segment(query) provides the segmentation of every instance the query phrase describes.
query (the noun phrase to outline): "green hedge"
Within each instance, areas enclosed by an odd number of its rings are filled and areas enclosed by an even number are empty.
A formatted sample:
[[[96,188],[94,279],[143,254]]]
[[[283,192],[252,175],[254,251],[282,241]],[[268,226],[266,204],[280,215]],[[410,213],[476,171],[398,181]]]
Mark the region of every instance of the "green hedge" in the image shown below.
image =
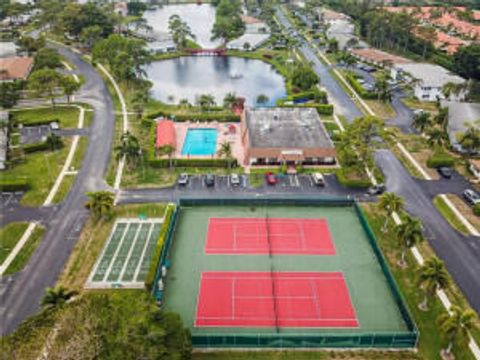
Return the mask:
[[[368,91],[360,84],[352,73],[347,73],[346,78],[348,82],[361,97],[365,99],[377,99],[379,95],[375,92],[370,92]]]
[[[320,115],[332,115],[334,110],[334,108],[332,104],[282,104],[278,106],[280,107],[291,108],[315,108]]]
[[[53,118],[55,119],[41,120],[32,120],[34,121],[29,120],[26,122],[19,121],[17,122],[21,124],[25,127],[30,127],[44,125],[49,125],[53,122],[61,123],[59,122],[61,121],[57,118]]]
[[[159,117],[166,117],[171,118],[173,114],[174,120],[179,122],[190,121],[195,121],[206,122],[210,121],[229,122],[239,122],[241,117],[232,113],[227,113],[213,112],[181,114],[177,114],[167,111],[163,110],[154,113],[148,114],[146,118],[152,120]]]
[[[213,167],[226,168],[230,165],[230,167],[236,167],[237,165],[236,160],[230,160],[230,163],[229,163],[227,159],[172,159],[172,165],[175,167]],[[149,158],[148,162],[151,167],[158,168],[165,168],[170,166],[170,160],[166,158],[159,159],[153,158]]]
[[[476,204],[473,208],[473,212],[476,216],[480,216],[480,204]]]
[[[367,188],[371,186],[372,185],[369,179],[349,179],[348,177],[348,173],[342,169],[336,172],[336,176],[339,183],[347,187],[359,189]]]
[[[27,144],[22,146],[23,149],[25,153],[31,153],[41,151],[45,151],[50,149],[50,147],[48,143],[46,142],[36,142],[38,143]]]
[[[16,179],[14,180],[0,180],[0,191],[10,192],[21,191],[27,191],[30,187],[30,186],[26,179]]]
[[[427,166],[430,168],[446,167],[450,167],[454,166],[455,160],[453,157],[446,153],[442,152],[435,152],[427,161]]]
[[[156,273],[158,268],[161,256],[162,251],[168,232],[170,222],[175,209],[175,205],[169,204],[167,207],[163,225],[158,238],[155,249],[151,259],[149,271],[145,279],[145,286],[150,292],[152,289],[153,283],[155,280]]]

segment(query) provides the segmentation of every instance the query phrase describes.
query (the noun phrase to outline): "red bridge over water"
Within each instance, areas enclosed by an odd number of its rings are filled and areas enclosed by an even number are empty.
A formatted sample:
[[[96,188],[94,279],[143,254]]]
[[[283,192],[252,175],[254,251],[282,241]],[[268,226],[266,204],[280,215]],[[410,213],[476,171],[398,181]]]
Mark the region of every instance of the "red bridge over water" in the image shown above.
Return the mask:
[[[189,54],[194,55],[198,55],[217,56],[223,56],[226,54],[227,50],[226,48],[218,48],[216,49],[188,49],[186,50]]]

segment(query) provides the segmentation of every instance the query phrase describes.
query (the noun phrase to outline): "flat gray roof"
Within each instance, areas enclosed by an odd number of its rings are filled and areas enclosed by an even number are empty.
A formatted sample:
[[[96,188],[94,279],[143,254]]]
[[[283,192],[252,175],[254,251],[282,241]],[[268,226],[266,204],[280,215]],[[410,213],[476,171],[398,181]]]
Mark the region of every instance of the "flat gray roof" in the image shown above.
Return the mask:
[[[315,108],[258,108],[256,109],[247,109],[245,113],[245,119],[248,130],[250,141],[251,148],[283,148],[287,149],[292,148],[333,148],[334,146],[325,129]]]

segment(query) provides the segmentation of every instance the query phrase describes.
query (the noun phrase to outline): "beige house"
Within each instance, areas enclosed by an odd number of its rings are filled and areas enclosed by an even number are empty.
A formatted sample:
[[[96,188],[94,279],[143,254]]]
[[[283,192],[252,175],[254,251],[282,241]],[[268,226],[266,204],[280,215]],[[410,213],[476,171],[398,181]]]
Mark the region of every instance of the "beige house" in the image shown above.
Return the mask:
[[[242,115],[240,127],[241,131],[241,140],[245,150],[244,165],[278,165],[282,164],[293,165],[314,165],[331,164],[335,162],[336,150],[315,108],[257,108],[255,109],[245,109]]]

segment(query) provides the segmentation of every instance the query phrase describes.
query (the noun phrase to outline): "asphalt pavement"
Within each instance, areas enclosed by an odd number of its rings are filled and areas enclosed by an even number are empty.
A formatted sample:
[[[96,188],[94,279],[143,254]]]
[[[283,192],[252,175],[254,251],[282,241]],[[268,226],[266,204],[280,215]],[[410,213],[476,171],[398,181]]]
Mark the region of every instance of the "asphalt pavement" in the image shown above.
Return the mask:
[[[447,186],[457,194],[464,186],[460,179],[442,180],[428,182],[413,179],[396,157],[388,150],[379,150],[376,154],[376,161],[386,176],[386,186],[388,191],[396,193],[404,198],[406,210],[413,215],[420,218],[424,227],[425,236],[437,255],[444,261],[448,270],[457,284],[465,295],[474,309],[480,314],[480,237],[466,236],[453,229],[435,207],[432,201],[434,195],[445,191]]]
[[[22,271],[13,276],[4,276],[0,281],[0,333],[4,335],[14,330],[20,323],[39,309],[40,301],[46,288],[54,285],[68,258],[88,216],[88,212],[84,207],[86,191],[94,191],[108,188],[104,179],[111,153],[114,131],[115,116],[113,103],[105,84],[100,76],[90,64],[86,63],[76,54],[66,48],[55,46],[62,56],[66,57],[76,68],[75,72],[82,75],[85,81],[81,92],[87,96],[77,97],[77,101],[83,102],[92,106],[94,110],[94,119],[90,127],[89,142],[82,166],[67,198],[57,207],[53,209],[53,213],[46,217],[42,223],[47,228],[44,238],[28,263]]]

